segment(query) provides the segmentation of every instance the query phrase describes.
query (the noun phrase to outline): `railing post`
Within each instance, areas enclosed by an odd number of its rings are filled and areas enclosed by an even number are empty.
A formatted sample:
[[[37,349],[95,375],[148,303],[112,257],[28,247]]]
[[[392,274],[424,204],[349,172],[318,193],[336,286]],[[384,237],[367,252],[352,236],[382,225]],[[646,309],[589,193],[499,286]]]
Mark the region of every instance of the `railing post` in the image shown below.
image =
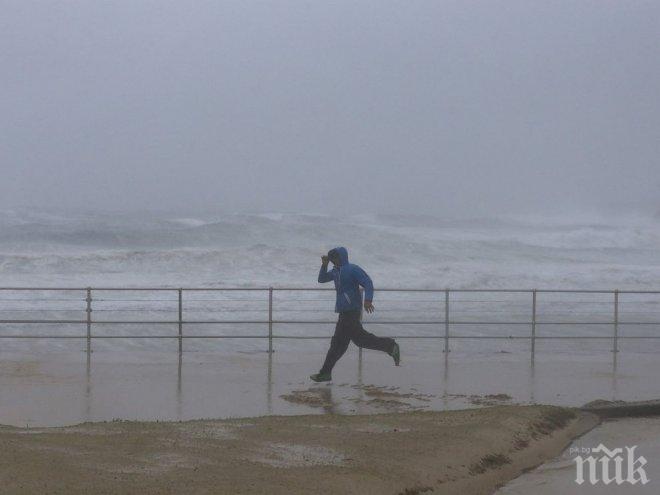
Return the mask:
[[[446,353],[450,352],[449,347],[449,293],[450,293],[449,289],[445,289],[445,335],[444,339],[445,341],[444,352]]]
[[[273,287],[269,287],[269,292],[268,323],[269,327],[268,330],[269,346],[268,350],[269,354],[273,354]]]
[[[614,329],[613,344],[613,348],[612,352],[617,353],[618,351],[618,337],[619,315],[619,291],[618,289],[614,291]]]
[[[180,355],[182,352],[183,325],[183,289],[179,287],[178,292],[178,338],[179,350]]]
[[[91,336],[92,314],[92,290],[89,286],[86,290],[86,309],[87,319],[86,317],[87,323],[87,352],[90,353],[91,351]]]
[[[532,310],[531,333],[531,351],[532,357],[534,357],[535,351],[536,327],[537,300],[537,289],[533,289],[532,294]]]

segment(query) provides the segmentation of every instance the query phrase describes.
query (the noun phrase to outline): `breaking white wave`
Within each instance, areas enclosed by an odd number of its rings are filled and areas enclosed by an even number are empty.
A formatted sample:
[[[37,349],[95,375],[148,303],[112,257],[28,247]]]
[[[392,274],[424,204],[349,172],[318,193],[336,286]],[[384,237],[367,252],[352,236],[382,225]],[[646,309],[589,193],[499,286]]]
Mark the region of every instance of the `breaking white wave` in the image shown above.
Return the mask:
[[[571,222],[514,219],[446,220],[430,217],[366,215],[344,219],[313,215],[230,215],[222,217],[170,218],[159,216],[101,215],[76,216],[11,212],[0,215],[0,272],[6,285],[54,285],[71,284],[82,286],[98,284],[141,285],[314,285],[319,255],[337,244],[348,246],[352,259],[367,269],[380,286],[460,287],[491,287],[649,288],[658,286],[660,227],[656,220]]]
[[[337,220],[327,216],[290,214],[235,215],[180,218],[152,215],[72,215],[13,211],[0,214],[0,272],[4,285],[60,285],[178,286],[315,285],[320,254],[337,245],[348,246],[351,259],[365,267],[380,287],[530,288],[534,287],[647,289],[660,287],[660,222],[652,219],[582,220],[578,222],[514,218],[450,220],[426,216],[399,216],[365,215]]]

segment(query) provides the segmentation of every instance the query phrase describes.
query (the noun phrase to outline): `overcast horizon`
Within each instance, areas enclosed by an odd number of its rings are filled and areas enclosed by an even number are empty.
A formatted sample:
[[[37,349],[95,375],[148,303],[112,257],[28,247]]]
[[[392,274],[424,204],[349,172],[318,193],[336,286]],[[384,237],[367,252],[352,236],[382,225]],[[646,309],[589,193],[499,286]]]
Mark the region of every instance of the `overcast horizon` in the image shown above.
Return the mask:
[[[0,173],[0,207],[112,211],[326,212],[331,214],[390,213],[473,216],[626,210],[660,212],[660,3],[648,1],[463,2],[459,1],[197,2],[193,4],[172,1],[46,2],[0,0]]]

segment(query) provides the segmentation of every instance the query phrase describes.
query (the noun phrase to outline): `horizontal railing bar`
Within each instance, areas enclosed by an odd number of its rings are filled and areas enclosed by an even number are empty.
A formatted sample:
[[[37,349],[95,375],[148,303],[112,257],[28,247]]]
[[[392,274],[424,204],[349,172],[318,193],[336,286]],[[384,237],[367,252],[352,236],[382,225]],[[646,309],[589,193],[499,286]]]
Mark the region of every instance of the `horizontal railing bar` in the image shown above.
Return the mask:
[[[112,335],[108,336],[98,335],[89,337],[91,340],[98,339],[148,339],[152,338],[159,339],[166,339],[168,338],[177,339],[181,338],[177,335],[165,335],[167,336],[159,335],[150,336],[138,335]],[[86,335],[78,336],[28,335],[0,335],[0,338],[29,338],[33,339],[42,338],[46,339],[55,338],[78,339],[88,339]],[[183,336],[184,339],[189,338],[244,338],[255,339],[259,338],[268,339],[268,335],[227,335],[219,336],[191,335],[189,336]]]
[[[88,324],[87,320],[0,320],[0,324]],[[179,324],[179,320],[144,320],[140,321],[130,320],[92,320],[91,324],[166,324],[170,325]],[[181,324],[268,324],[269,320],[182,320]],[[395,321],[381,321],[376,320],[364,322],[369,324],[392,325],[434,325],[446,324],[444,320]],[[531,322],[467,321],[449,321],[449,325],[529,325]],[[336,320],[273,320],[272,324],[336,324]],[[554,325],[558,326],[565,325],[612,325],[613,322],[537,322],[536,325]],[[660,322],[619,321],[618,325],[660,325]]]
[[[139,299],[127,299],[97,298],[93,298],[94,302],[129,302],[133,303],[144,302],[148,303],[155,302],[166,302],[178,304],[178,298],[166,299],[145,298]],[[86,301],[83,298],[82,301]]]
[[[620,335],[616,337],[620,340],[623,339],[659,339],[660,337],[660,336],[622,336]],[[543,337],[546,338],[562,338],[560,337]],[[613,339],[610,335],[609,339]]]
[[[23,319],[19,320],[0,320],[0,324],[63,324],[61,323],[70,324],[85,324],[88,322],[85,320],[28,320]]]
[[[14,301],[29,302],[41,301],[50,302],[85,302],[85,297],[75,298],[53,298],[49,297],[45,298],[34,298],[0,298],[0,302]]]
[[[179,339],[179,335],[154,335],[150,336],[140,335],[98,335],[90,337],[92,340],[97,339]],[[180,338],[187,339],[204,339],[211,338],[220,339],[224,338],[247,339],[268,339],[269,335],[185,335]],[[49,335],[15,335],[0,335],[0,338],[25,339],[87,339],[85,335],[77,336]],[[450,339],[495,339],[518,340],[530,340],[531,336],[468,336],[452,335]],[[536,339],[555,340],[588,339],[611,340],[612,336],[538,336],[537,334]],[[304,336],[282,335],[273,335],[272,339],[330,339],[332,336]],[[394,335],[388,337],[398,339],[433,339],[437,340],[444,339],[444,336],[428,336]],[[619,336],[618,339],[660,339],[660,336]]]
[[[84,312],[86,308],[83,307],[79,308],[68,308],[64,309],[60,308],[56,309],[42,308],[30,308],[26,309],[8,308],[0,308],[0,312],[30,312],[28,313],[41,312]],[[124,311],[122,310],[99,310],[102,311]],[[150,311],[168,311],[166,310],[147,310]],[[144,311],[142,310],[132,310],[135,311]]]
[[[536,289],[537,293],[571,293],[594,294],[609,294],[614,292],[614,290],[608,289],[574,289],[576,290],[570,289]]]
[[[210,338],[234,338],[263,339],[267,339],[270,337],[266,334],[267,335],[249,335],[245,336],[241,335],[219,335],[221,336],[213,335],[192,335],[186,336],[185,334],[182,338],[184,339],[189,338],[201,339]],[[173,338],[179,338],[177,335]],[[327,337],[330,338],[332,337]]]
[[[181,289],[185,292],[186,291],[196,292],[203,291],[269,291],[270,287],[226,287],[228,288],[216,287],[203,288],[197,287],[190,287],[188,288],[184,287]],[[321,291],[330,290],[335,290],[330,288],[317,288],[314,290],[323,290]],[[280,289],[273,288],[273,290],[278,290]]]
[[[553,340],[570,339],[593,339],[608,340],[612,340],[612,336],[538,336],[538,335],[534,338],[539,339]],[[618,339],[621,339],[625,337],[619,336]]]
[[[660,292],[660,291],[650,290],[647,291],[643,290],[618,290],[619,294],[659,294]]]
[[[376,291],[385,292],[445,292],[446,289],[438,289],[416,288],[406,288],[404,289],[390,288],[385,287],[376,289]],[[335,291],[335,289],[331,287],[313,287],[315,288],[307,287],[278,287],[274,286],[273,289],[275,291]]]
[[[449,339],[496,339],[519,340],[531,340],[532,337],[528,336],[462,336],[452,335]],[[613,337],[576,336],[570,336],[564,337],[560,336],[554,337],[542,337],[536,336],[535,339],[552,339],[556,340],[567,339],[610,339]],[[386,337],[397,339],[433,339],[440,340],[445,338],[442,335],[436,336],[431,336],[389,335]],[[332,338],[329,336],[325,337],[321,336],[300,336],[278,335],[273,335],[273,338],[288,339],[327,339]],[[621,337],[620,335],[619,339],[660,339],[660,336],[633,336]]]
[[[541,324],[546,325],[613,325],[615,322],[536,322],[537,325]],[[641,322],[633,321],[629,322],[623,321],[619,321],[617,325],[660,325],[660,322]]]
[[[93,325],[100,324],[153,324],[178,325],[179,323],[184,324],[267,324],[268,320],[221,320],[199,321],[174,320],[170,321],[168,320],[142,321],[120,320],[94,320],[91,322]]]
[[[94,291],[124,291],[128,292],[135,291],[177,291],[180,289],[177,287],[90,287]],[[243,289],[239,288],[223,289],[218,288],[217,290],[257,290],[255,291],[265,290],[261,288],[255,287],[256,288]],[[184,290],[199,290],[197,289],[189,288]],[[198,289],[201,290],[207,290],[205,289]]]
[[[83,335],[79,336],[73,336],[51,335],[0,335],[0,338],[5,338],[28,339],[34,339],[38,338],[51,339],[86,339],[87,337]]]
[[[525,339],[529,340],[532,338],[529,336],[469,336],[453,335],[449,338],[454,339]],[[610,336],[546,336],[542,337],[537,335],[533,338],[538,339],[601,339],[610,340],[613,338]]]
[[[604,294],[615,293],[613,289],[494,289],[461,289],[439,288],[397,288],[386,287],[378,288],[376,292],[443,292],[447,291],[457,293],[530,293],[536,290],[537,293],[585,293]],[[178,291],[180,287],[164,287],[90,287],[94,291]],[[270,287],[182,287],[182,291],[268,291]],[[0,287],[0,291],[85,291],[88,287]],[[273,287],[273,291],[335,291],[333,287]],[[619,294],[660,294],[660,290],[618,290]]]
[[[88,288],[63,287],[0,287],[0,291],[86,291]]]

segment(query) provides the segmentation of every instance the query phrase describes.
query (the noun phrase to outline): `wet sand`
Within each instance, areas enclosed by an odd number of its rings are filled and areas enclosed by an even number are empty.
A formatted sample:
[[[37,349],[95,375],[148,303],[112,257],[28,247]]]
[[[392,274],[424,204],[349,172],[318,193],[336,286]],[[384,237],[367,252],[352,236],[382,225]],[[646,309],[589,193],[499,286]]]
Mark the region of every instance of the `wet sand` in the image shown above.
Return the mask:
[[[272,416],[255,418],[180,422],[125,422],[88,423],[70,427],[46,428],[0,427],[0,481],[6,494],[50,493],[55,494],[111,493],[116,494],[172,493],[215,494],[310,494],[382,494],[453,493],[488,494],[525,470],[557,455],[576,437],[593,428],[599,421],[595,415],[575,410],[550,406],[498,406],[477,409],[440,412],[413,411],[393,414],[355,415]]]

